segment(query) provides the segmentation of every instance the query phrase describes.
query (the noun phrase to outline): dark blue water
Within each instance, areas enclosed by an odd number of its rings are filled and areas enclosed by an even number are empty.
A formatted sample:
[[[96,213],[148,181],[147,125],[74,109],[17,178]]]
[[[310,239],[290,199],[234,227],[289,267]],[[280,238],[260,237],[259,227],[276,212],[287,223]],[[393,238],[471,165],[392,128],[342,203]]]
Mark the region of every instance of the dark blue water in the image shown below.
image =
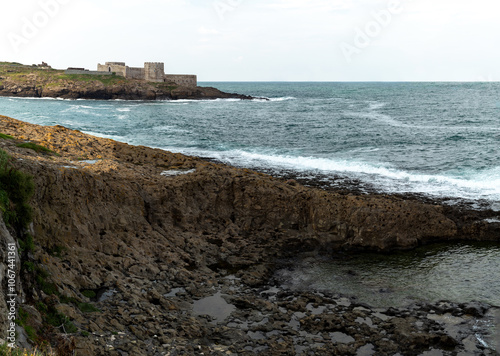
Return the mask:
[[[306,176],[327,178],[342,177],[358,180],[373,189],[386,192],[409,192],[456,199],[485,200],[496,207],[500,201],[500,83],[202,83],[226,91],[265,97],[271,100],[242,101],[238,100],[141,102],[0,98],[0,114],[35,123],[49,125],[57,124],[130,143],[158,147],[178,152],[215,158],[234,165],[279,171],[290,170]]]

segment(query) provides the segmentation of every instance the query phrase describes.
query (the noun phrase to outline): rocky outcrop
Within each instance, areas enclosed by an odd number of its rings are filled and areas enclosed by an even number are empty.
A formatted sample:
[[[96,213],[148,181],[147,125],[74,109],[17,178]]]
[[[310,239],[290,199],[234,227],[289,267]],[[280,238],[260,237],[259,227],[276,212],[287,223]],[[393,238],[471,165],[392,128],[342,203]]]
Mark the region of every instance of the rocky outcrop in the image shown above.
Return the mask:
[[[302,186],[293,181],[285,181],[244,169],[239,169],[157,149],[132,146],[107,139],[94,137],[59,126],[43,127],[0,116],[0,132],[47,147],[55,153],[38,153],[30,149],[18,147],[14,140],[0,140],[0,147],[14,157],[16,167],[34,176],[36,190],[32,202],[34,208],[35,256],[57,286],[60,298],[40,293],[33,297],[56,305],[60,312],[68,316],[81,332],[74,334],[79,354],[119,354],[115,347],[130,354],[159,354],[182,346],[190,353],[205,351],[214,354],[239,351],[229,346],[237,339],[242,351],[249,334],[234,326],[216,326],[207,318],[193,314],[189,302],[215,293],[218,288],[229,283],[226,277],[236,278],[238,287],[225,289],[235,295],[234,305],[243,310],[253,303],[237,296],[263,283],[277,258],[291,255],[297,251],[317,251],[328,253],[342,248],[384,250],[414,247],[421,243],[457,239],[498,239],[494,224],[476,228],[478,222],[441,206],[402,198],[378,195],[346,195]],[[278,308],[277,300],[261,300],[258,292],[252,292],[263,308]],[[94,303],[100,312],[83,312],[78,303]],[[310,318],[298,323],[316,331],[315,320]],[[395,337],[390,350],[404,350]],[[449,340],[437,337],[435,345],[449,344]],[[64,303],[62,296],[78,302]],[[215,344],[229,345],[219,350]],[[432,332],[430,325],[425,332]]]

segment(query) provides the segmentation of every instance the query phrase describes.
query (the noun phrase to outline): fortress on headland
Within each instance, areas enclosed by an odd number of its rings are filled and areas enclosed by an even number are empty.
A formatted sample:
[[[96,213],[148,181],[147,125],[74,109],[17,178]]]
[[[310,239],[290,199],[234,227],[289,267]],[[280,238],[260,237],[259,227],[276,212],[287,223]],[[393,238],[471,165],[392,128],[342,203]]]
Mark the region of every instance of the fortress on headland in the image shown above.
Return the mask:
[[[140,79],[152,82],[173,82],[179,85],[188,86],[197,86],[197,75],[181,75],[165,74],[164,69],[164,63],[156,62],[146,62],[143,68],[126,66],[124,62],[107,62],[103,65],[98,63],[97,71],[113,72],[126,78],[135,79]]]
[[[105,62],[105,64],[97,64],[97,71],[91,71],[80,68],[68,68],[65,74],[80,74],[103,75],[115,73],[129,79],[137,79],[152,82],[173,82],[179,85],[186,86],[197,86],[197,75],[183,75],[165,74],[164,69],[164,63],[158,62],[146,62],[143,68],[126,66],[124,62]]]

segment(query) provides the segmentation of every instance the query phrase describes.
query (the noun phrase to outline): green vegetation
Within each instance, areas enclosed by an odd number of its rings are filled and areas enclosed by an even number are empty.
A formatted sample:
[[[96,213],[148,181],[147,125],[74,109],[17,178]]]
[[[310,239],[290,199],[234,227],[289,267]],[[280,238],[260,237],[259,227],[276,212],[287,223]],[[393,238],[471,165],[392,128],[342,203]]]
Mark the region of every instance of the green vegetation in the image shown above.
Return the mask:
[[[19,243],[21,252],[25,251],[33,253],[34,251],[34,242],[33,237],[30,233],[26,233],[22,239],[19,239]]]
[[[91,304],[89,303],[78,303],[77,306],[79,310],[85,313],[98,312],[102,311],[100,310]]]
[[[11,136],[6,134],[0,133],[0,139],[13,139],[15,138]]]
[[[39,267],[36,267],[35,272],[35,279],[39,287],[45,294],[50,295],[57,294],[58,292],[57,286],[53,283],[46,280],[49,276],[48,272]]]
[[[19,144],[18,143],[17,147],[31,149],[37,152],[38,153],[42,152],[43,153],[55,153],[55,152],[43,146],[30,142],[27,142]]]
[[[68,333],[74,333],[78,332],[78,328],[71,322],[69,318],[61,313],[52,305],[48,306],[42,302],[40,302],[36,305],[37,309],[42,315],[44,323],[45,323],[59,329],[61,332]]]
[[[110,75],[101,75],[79,74],[63,74],[58,76],[55,78],[65,81],[83,82],[87,82],[98,81],[106,85],[110,85],[127,82],[126,78],[119,76],[114,75],[116,74]]]
[[[16,323],[21,326],[23,327],[26,332],[26,333],[31,340],[36,340],[37,337],[35,329],[32,326],[28,325],[28,321],[29,315],[22,307],[19,307],[18,312],[18,318],[16,319]]]
[[[62,314],[52,307],[49,308],[49,313],[45,315],[45,321],[50,325],[55,327],[59,329],[65,333],[77,333],[78,329],[70,320],[68,317]]]
[[[56,245],[54,245],[51,249],[47,251],[50,255],[56,257],[61,258],[63,257],[63,253],[67,250],[67,248],[62,246]]]
[[[25,261],[22,266],[22,269],[30,273],[35,271],[35,264],[32,262]]]
[[[94,291],[90,290],[84,290],[80,293],[86,297],[90,299],[92,299],[96,297],[96,293]]]
[[[14,168],[10,162],[10,158],[6,152],[0,149],[0,209],[3,215],[4,220],[6,224],[15,227],[19,232],[28,226],[32,219],[32,209],[28,202],[34,191],[34,185],[32,177]],[[28,240],[29,245],[31,245]]]

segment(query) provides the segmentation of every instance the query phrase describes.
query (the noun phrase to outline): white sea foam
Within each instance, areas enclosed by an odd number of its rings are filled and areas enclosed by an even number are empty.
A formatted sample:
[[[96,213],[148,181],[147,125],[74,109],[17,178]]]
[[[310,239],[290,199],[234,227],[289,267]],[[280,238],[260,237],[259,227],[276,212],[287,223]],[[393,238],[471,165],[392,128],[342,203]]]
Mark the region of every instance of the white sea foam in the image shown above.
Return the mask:
[[[369,104],[369,109],[372,110],[377,110],[382,108],[387,105],[383,102],[368,102]]]
[[[131,108],[127,107],[125,108],[117,108],[117,111],[122,112],[130,112],[131,110]]]
[[[397,127],[404,127],[406,128],[411,127],[415,127],[417,126],[407,124],[399,121],[388,115],[378,113],[374,112],[345,112],[344,115],[357,118],[372,120],[377,121],[390,126]]]
[[[268,97],[258,98],[252,99],[252,101],[263,102],[279,102],[283,101],[296,100],[296,97],[288,96],[284,97],[280,97],[272,98]]]
[[[455,198],[472,199],[500,200],[500,167],[480,172],[472,172],[466,177],[441,174],[427,174],[416,172],[409,172],[380,164],[351,160],[266,154],[236,150],[224,152],[198,152],[192,151],[184,153],[213,157],[217,159],[234,165],[256,167],[271,167],[302,172],[345,175],[363,181],[387,192],[410,193],[422,193],[434,196]]]

